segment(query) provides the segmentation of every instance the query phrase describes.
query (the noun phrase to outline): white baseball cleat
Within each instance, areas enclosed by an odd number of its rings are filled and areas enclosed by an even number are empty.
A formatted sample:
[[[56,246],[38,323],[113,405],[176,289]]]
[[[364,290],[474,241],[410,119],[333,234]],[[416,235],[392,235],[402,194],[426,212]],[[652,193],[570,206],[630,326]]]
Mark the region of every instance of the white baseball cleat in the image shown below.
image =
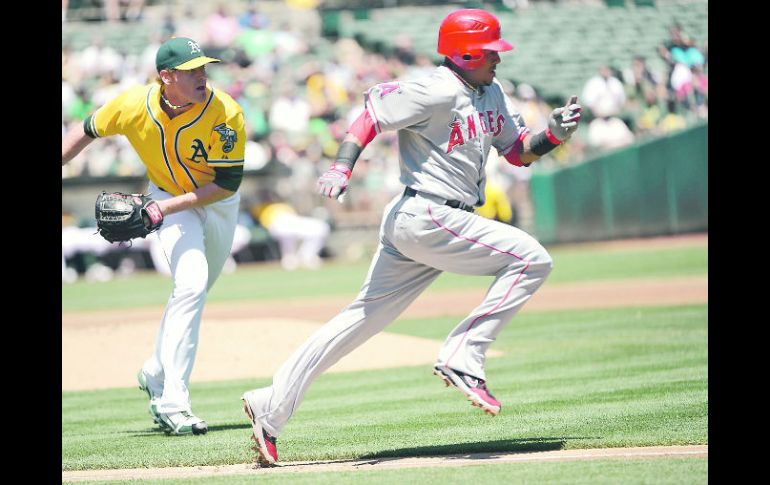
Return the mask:
[[[195,435],[204,434],[209,430],[206,422],[200,418],[187,411],[170,413],[158,413],[160,424],[166,434],[177,435],[184,435],[191,434]]]
[[[153,400],[157,397],[159,397],[157,392],[154,392],[151,387],[148,383],[147,376],[144,374],[143,369],[140,369],[137,374],[137,380],[139,384],[139,389],[146,393],[150,401],[149,408],[149,412],[152,417],[155,424],[161,424],[156,408],[153,404]]]

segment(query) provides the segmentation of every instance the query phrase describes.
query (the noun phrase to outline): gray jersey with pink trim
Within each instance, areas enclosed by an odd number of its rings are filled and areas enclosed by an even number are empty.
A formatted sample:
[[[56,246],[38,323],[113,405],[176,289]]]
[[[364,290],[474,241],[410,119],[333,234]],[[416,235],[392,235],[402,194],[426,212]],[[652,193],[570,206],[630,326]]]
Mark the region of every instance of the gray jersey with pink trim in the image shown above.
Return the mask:
[[[492,145],[503,155],[518,147],[528,131],[521,115],[516,111],[497,80],[477,92],[445,66],[439,66],[430,76],[413,80],[388,82],[373,86],[365,94],[366,108],[374,121],[376,132],[397,130],[400,156],[401,182],[411,188],[450,200],[458,200],[470,205],[479,206],[484,203],[485,163]]]

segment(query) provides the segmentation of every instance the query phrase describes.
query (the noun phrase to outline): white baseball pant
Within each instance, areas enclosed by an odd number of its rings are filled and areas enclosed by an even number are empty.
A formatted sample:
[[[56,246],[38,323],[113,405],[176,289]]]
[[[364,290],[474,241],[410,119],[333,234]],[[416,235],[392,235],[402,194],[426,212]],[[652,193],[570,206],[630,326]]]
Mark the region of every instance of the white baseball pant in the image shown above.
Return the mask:
[[[188,387],[196,355],[201,317],[208,291],[217,279],[231,250],[240,202],[240,193],[231,196],[201,208],[187,210],[167,216],[157,234],[172,272],[173,290],[166,307],[156,339],[154,354],[144,363],[143,368],[152,392],[160,397],[154,401],[158,412],[167,413],[192,410]],[[160,190],[151,182],[148,189],[154,200],[163,200],[173,197],[168,193]]]

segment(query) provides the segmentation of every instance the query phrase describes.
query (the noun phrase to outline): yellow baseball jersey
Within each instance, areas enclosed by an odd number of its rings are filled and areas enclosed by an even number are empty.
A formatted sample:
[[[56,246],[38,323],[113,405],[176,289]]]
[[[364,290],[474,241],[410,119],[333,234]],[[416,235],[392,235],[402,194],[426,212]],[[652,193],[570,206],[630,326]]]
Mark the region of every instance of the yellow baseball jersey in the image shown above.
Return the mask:
[[[510,203],[503,188],[492,183],[487,182],[485,189],[485,204],[475,210],[476,214],[486,218],[506,222],[510,221],[513,215]]]
[[[194,191],[198,188],[212,182],[215,176],[215,168],[243,166],[246,139],[242,109],[228,94],[207,85],[205,102],[194,105],[190,110],[170,119],[160,106],[160,86],[157,82],[130,88],[98,109],[86,123],[86,132],[97,137],[102,137],[120,134],[125,135],[146,166],[149,179],[159,187],[175,196]]]
[[[254,206],[251,210],[252,216],[256,218],[263,227],[268,228],[277,217],[284,214],[296,215],[296,211],[288,204],[280,202],[273,202]]]

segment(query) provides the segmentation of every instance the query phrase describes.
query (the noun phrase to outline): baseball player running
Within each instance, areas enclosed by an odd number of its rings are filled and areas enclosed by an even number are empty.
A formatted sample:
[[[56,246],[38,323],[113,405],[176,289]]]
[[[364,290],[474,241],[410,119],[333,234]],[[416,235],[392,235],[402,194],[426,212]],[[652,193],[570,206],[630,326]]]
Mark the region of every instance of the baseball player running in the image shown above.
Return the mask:
[[[201,316],[207,294],[219,275],[231,249],[240,201],[238,190],[243,174],[245,136],[242,109],[229,95],[208,85],[205,65],[220,60],[207,57],[196,42],[188,38],[173,38],[162,44],[157,53],[156,64],[159,78],[149,85],[130,88],[98,109],[79,126],[69,131],[62,140],[62,165],[67,163],[95,139],[115,135],[126,136],[146,166],[149,179],[148,193],[157,202],[163,217],[163,224],[157,234],[172,272],[173,286],[156,339],[154,354],[145,362],[138,374],[140,388],[148,394],[152,418],[169,434],[205,434],[208,429],[206,422],[193,414],[188,386],[196,354]]]
[[[501,61],[499,53],[514,47],[501,37],[499,21],[491,13],[478,9],[463,9],[450,13],[439,26],[438,51],[446,61],[425,79],[379,84],[365,92],[365,110],[350,128],[331,167],[318,180],[319,192],[334,199],[344,192],[359,153],[379,132],[397,130],[402,183],[407,187],[385,207],[378,248],[357,298],[315,333],[277,370],[271,386],[243,393],[244,409],[252,424],[258,462],[270,465],[277,461],[276,439],[301,402],[313,379],[394,320],[443,270],[468,275],[492,275],[496,277],[483,301],[449,333],[434,364],[434,374],[463,393],[472,404],[495,416],[502,408],[487,386],[484,367],[486,351],[497,335],[540,286],[552,269],[552,258],[534,238],[518,228],[478,216],[471,211],[484,203],[485,163],[492,146],[514,166],[527,166],[568,139],[577,127],[581,110],[576,97],[552,112],[548,129],[532,135],[495,78],[495,68]]]

